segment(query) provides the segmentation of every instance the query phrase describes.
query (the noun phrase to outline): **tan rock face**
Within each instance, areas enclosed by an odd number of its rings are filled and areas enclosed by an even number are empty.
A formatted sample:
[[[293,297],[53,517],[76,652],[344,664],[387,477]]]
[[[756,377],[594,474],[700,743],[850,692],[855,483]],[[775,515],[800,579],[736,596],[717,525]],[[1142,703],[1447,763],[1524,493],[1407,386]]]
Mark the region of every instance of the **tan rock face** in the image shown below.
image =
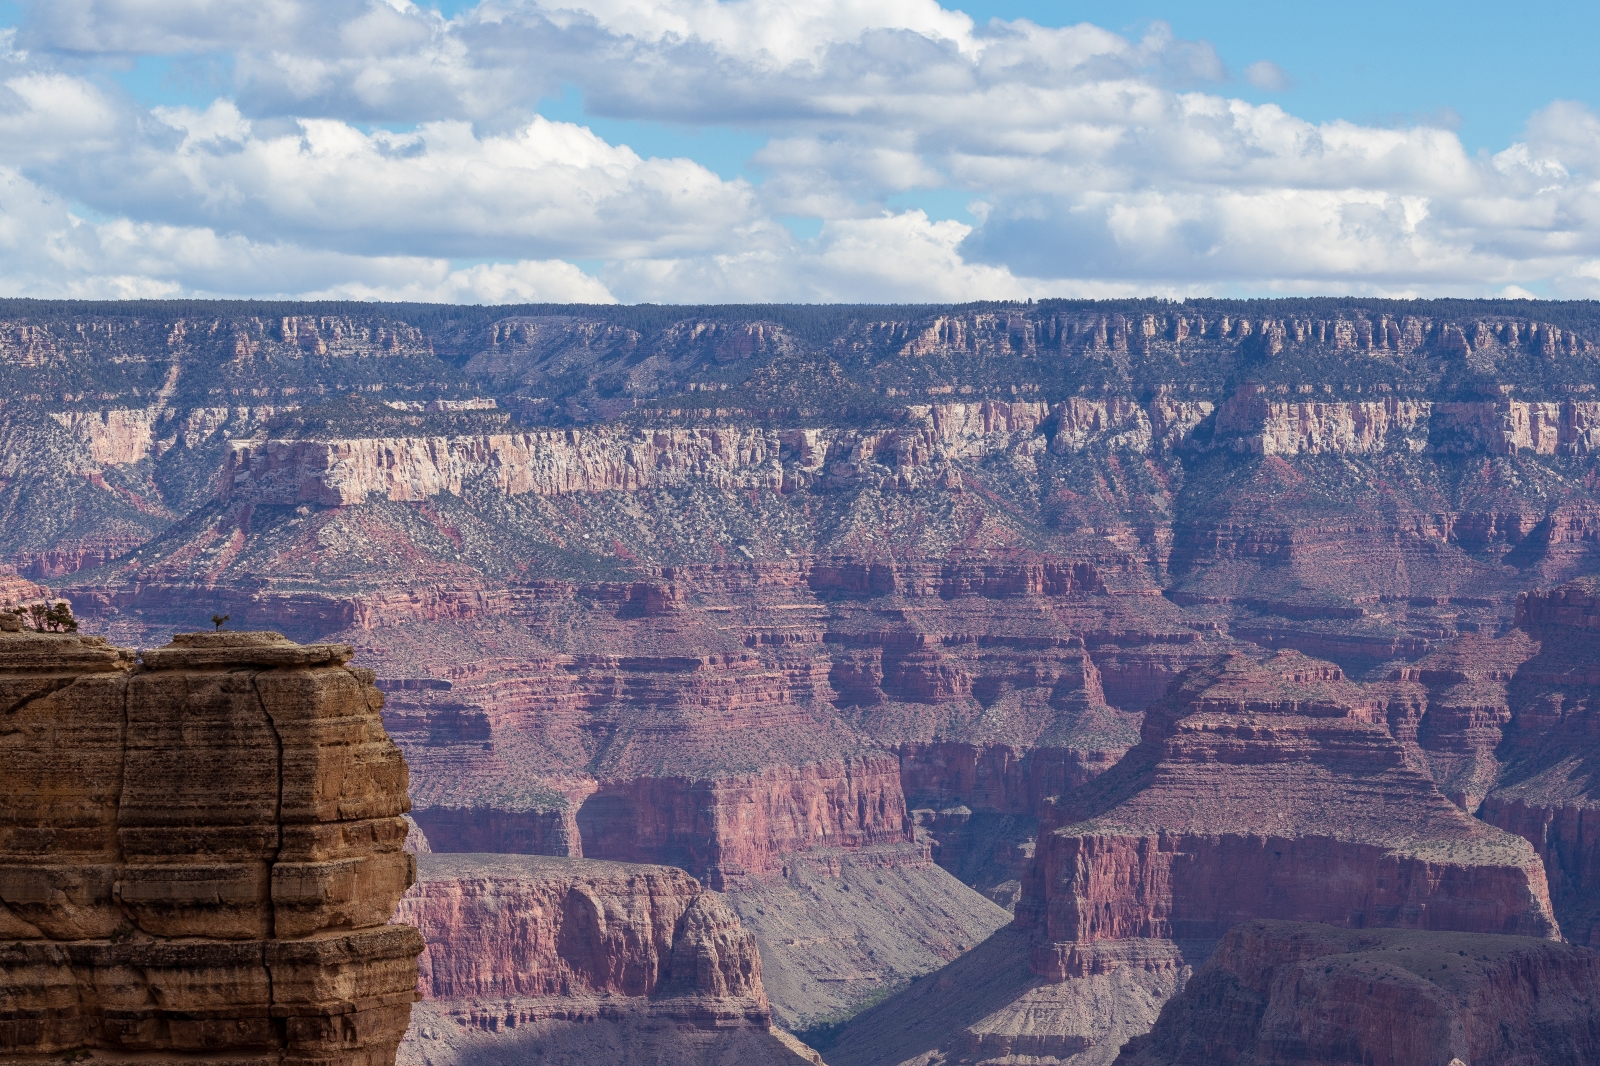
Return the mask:
[[[135,663],[133,653],[94,637],[0,632],[0,1015],[0,1054],[21,1060],[89,1048],[138,1056],[190,1055],[196,1062],[366,1064],[390,1063],[407,1023],[421,942],[414,929],[385,923],[412,878],[412,857],[404,852],[407,768],[381,727],[381,700],[369,673],[345,667],[347,645],[298,646],[275,634],[188,634]]]
[[[53,412],[52,417],[84,444],[94,462],[104,465],[120,465],[136,463],[150,456],[154,441],[155,420],[161,412],[154,408],[144,409],[111,409],[95,412]]]
[[[1402,450],[1419,450],[1427,444],[1425,432],[1431,405],[1424,402],[1394,399],[1365,402],[1271,402],[1261,389],[1247,385],[1237,396],[1223,404],[1216,416],[1219,431],[1243,433],[1242,449],[1265,455],[1334,454],[1367,454],[1398,446]]]
[[[1074,398],[1055,404],[993,401],[908,406],[901,411],[899,427],[873,431],[836,427],[776,430],[733,424],[705,428],[615,429],[609,427],[445,437],[370,437],[331,439],[252,439],[232,442],[217,481],[220,498],[257,503],[349,506],[373,498],[416,503],[441,493],[460,495],[467,483],[487,483],[508,496],[643,491],[701,483],[724,489],[794,490],[870,484],[909,489],[945,477],[951,463],[1005,454],[1024,461],[1045,450],[1075,454],[1093,445],[1141,454],[1171,452],[1214,414],[1214,428],[1238,450],[1266,455],[1416,453],[1430,449],[1430,429],[1442,433],[1441,448],[1495,454],[1588,455],[1600,448],[1600,402],[1451,402],[1393,398],[1338,402],[1294,401],[1248,384],[1218,408],[1208,401],[1181,401],[1161,394],[1146,405],[1126,396],[1097,400]],[[150,410],[117,410],[53,416],[83,441],[96,462],[108,465],[135,463],[165,446],[154,438]],[[182,424],[210,424],[210,409],[195,409]]]

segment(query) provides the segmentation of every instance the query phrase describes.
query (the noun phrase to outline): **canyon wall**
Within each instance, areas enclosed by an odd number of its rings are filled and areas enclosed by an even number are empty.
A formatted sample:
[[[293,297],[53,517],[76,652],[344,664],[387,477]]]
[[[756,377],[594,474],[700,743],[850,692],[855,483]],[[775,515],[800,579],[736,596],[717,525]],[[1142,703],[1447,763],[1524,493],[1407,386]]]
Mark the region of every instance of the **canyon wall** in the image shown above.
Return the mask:
[[[1518,601],[1517,622],[1531,645],[1507,686],[1512,713],[1504,727],[1496,785],[1486,794],[1478,814],[1487,821],[1526,838],[1542,856],[1564,933],[1571,942],[1593,946],[1600,942],[1600,841],[1597,837],[1596,803],[1600,801],[1600,783],[1594,775],[1600,753],[1600,722],[1595,694],[1600,691],[1600,664],[1590,636],[1600,617],[1600,599],[1592,578],[1528,594]]]
[[[1132,1062],[1313,1061],[1330,1040],[1332,1061],[1436,1061],[1407,1057],[1478,1025],[1474,1055],[1502,1014],[1516,1030],[1516,1048],[1569,1037],[1585,1048],[1594,955],[1562,944],[1545,872],[1551,852],[1474,818],[1443,795],[1434,772],[1447,781],[1475,780],[1477,758],[1495,759],[1499,733],[1483,747],[1484,728],[1463,711],[1484,705],[1471,695],[1492,676],[1506,682],[1529,652],[1527,636],[1484,638],[1494,655],[1462,648],[1463,663],[1434,655],[1386,680],[1352,682],[1338,666],[1293,652],[1227,652],[1194,667],[1144,713],[1140,740],[1111,769],[1041,802],[1035,853],[1025,864],[1013,926],[925,980],[867,1010],[821,1048],[832,1063],[866,1063],[942,1055],[948,1060],[1027,1062],[1036,1057],[1110,1059],[1124,1042],[1147,1031],[1169,998],[1182,991]],[[1470,1005],[1417,982],[1384,985],[1394,999],[1372,998],[1373,975],[1345,982],[1324,1002],[1321,966],[1250,972],[1247,992],[1217,986],[1217,961],[1189,977],[1221,939],[1215,959],[1229,958],[1241,930],[1277,927],[1264,919],[1308,923],[1332,944],[1340,937],[1427,937],[1490,945],[1496,966],[1473,965],[1481,993]],[[937,811],[934,820],[980,819],[978,811]],[[1549,982],[1550,999],[1530,1008],[1530,990]],[[1358,1056],[1350,1041],[1376,1040]],[[1358,950],[1325,946],[1324,955]]]
[[[534,1059],[588,1046],[592,1056],[615,1040],[611,1053],[648,1060],[719,1061],[730,1054],[751,1063],[801,1063],[806,1049],[784,1033],[774,1033],[755,940],[728,906],[678,868],[518,855],[422,855],[417,882],[401,900],[394,920],[416,925],[428,943],[419,960],[418,989],[422,1002],[399,1061],[470,1061],[485,1048]]]
[[[0,1047],[8,1061],[42,1061],[97,1051],[140,1061],[381,1065],[392,1061],[409,1017],[421,939],[413,928],[387,922],[412,876],[412,857],[405,852],[406,766],[380,724],[381,699],[366,672],[346,667],[347,645],[296,645],[275,634],[188,634],[142,658],[95,637],[5,631],[0,624],[0,703],[8,720],[0,748]]]
[[[1224,1062],[1263,1066],[1360,1062],[1380,1066],[1445,1066],[1457,1062],[1498,1066],[1516,1063],[1592,1063],[1600,1060],[1600,1022],[1594,1000],[1600,985],[1600,957],[1581,948],[1518,937],[1391,930],[1341,930],[1322,925],[1263,921],[1246,923],[1231,930],[1182,991],[1164,1007],[1152,1031],[1129,1042],[1115,1061],[1120,1066],[1164,1066]]]
[[[394,920],[419,928],[428,944],[418,962],[420,996],[429,1000],[529,999],[614,996],[670,1000],[684,1020],[712,1026],[727,1020],[764,1028],[771,1020],[754,941],[727,907],[678,868],[532,856],[430,855],[418,859],[419,879],[400,902]]]
[[[645,490],[702,482],[720,489],[841,488],[865,482],[906,490],[933,476],[946,478],[950,462],[999,455],[1029,456],[1039,451],[1078,452],[1095,444],[1144,453],[1179,447],[1212,413],[1210,402],[1176,403],[1162,398],[1144,406],[1121,400],[1070,400],[1054,406],[996,401],[914,406],[893,413],[905,426],[872,433],[831,427],[765,431],[741,425],[634,432],[591,429],[468,437],[408,437],[329,440],[250,440],[230,442],[218,489],[221,499],[270,504],[350,505],[376,496],[394,501],[418,501],[477,482],[509,495]],[[1497,454],[1588,455],[1600,449],[1600,402],[1453,402],[1389,399],[1366,402],[1274,402],[1262,387],[1247,385],[1217,410],[1212,429],[1238,449],[1264,455],[1409,453],[1429,448],[1430,433],[1444,438],[1438,446]],[[100,462],[134,463],[148,454],[149,411],[107,411],[102,422],[71,420]],[[111,435],[102,425],[143,425],[144,437]]]
[[[1067,985],[1121,970],[1166,970],[1196,963],[1204,949],[1241,922],[1271,918],[1358,928],[1382,926],[1558,938],[1543,865],[1527,841],[1472,818],[1441,795],[1421,759],[1390,733],[1386,692],[1348,681],[1338,667],[1288,651],[1260,658],[1233,652],[1194,670],[1146,712],[1140,742],[1115,767],[1046,807],[1035,854],[1017,910],[1017,925],[1034,931],[1030,962],[1035,975]]]

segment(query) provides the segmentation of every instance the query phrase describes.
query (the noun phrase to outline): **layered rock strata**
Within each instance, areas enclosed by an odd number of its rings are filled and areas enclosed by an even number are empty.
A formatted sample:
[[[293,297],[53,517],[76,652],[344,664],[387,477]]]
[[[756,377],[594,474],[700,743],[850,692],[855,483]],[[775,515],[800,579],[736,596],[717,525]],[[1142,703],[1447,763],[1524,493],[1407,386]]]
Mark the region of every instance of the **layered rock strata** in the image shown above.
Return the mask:
[[[753,1062],[800,1062],[792,1048],[771,1033],[771,1009],[762,985],[761,960],[753,937],[726,904],[678,868],[538,856],[436,854],[419,856],[419,880],[400,902],[395,918],[418,927],[428,943],[419,961],[418,991],[424,1003],[401,1060],[449,1061],[487,1040],[539,1062],[588,1046],[594,1055],[610,1039],[622,1040],[625,1052],[667,1062],[690,1051],[711,1061],[737,1047]]]
[[[1118,626],[1130,599],[1147,600],[1107,565],[1036,560],[866,567],[850,562],[670,568],[653,581],[611,586],[542,585],[511,608],[528,629],[480,622],[459,654],[474,660],[429,676],[416,676],[422,642],[396,626],[363,637],[378,662],[414,675],[387,678],[389,727],[412,761],[417,819],[439,851],[517,851],[680,864],[718,889],[779,876],[788,857],[814,849],[895,846],[914,841],[905,797],[945,806],[960,803],[1031,819],[1040,800],[1099,774],[1137,739],[1137,715],[1108,705],[1106,685],[1131,702],[1208,652],[1201,634],[1177,625]],[[1079,630],[1091,626],[1122,631],[1100,664]],[[1135,644],[1142,650],[1136,669],[1124,658]]]
[[[1517,662],[1565,655],[1532,629],[1505,634],[1518,593],[1594,570],[1600,523],[1595,471],[1593,308],[1501,304],[1198,302],[1182,306],[1047,303],[946,308],[481,309],[7,306],[0,344],[0,447],[0,552],[23,573],[54,582],[73,572],[73,605],[122,641],[155,642],[216,612],[303,638],[357,643],[391,689],[389,724],[413,763],[418,818],[439,850],[489,848],[683,864],[713,886],[854,901],[867,863],[923,875],[927,854],[1006,904],[1016,899],[1046,797],[1083,793],[1140,739],[1141,715],[1183,671],[1234,647],[1296,648],[1370,680],[1353,722],[1267,730],[1316,766],[1396,756],[1418,778],[1403,787],[1334,768],[1316,782],[1392,795],[1427,782],[1468,811],[1560,762],[1524,759],[1547,734],[1576,749],[1581,713],[1565,732],[1548,727],[1584,697],[1568,685],[1559,713],[1524,716]],[[1572,885],[1587,863],[1582,824],[1553,776],[1514,815],[1553,873]],[[847,960],[854,990],[913,969],[867,942],[794,946],[798,986],[827,957]],[[1194,955],[1162,942],[1105,940],[1088,966],[1166,980]],[[1181,887],[1177,918],[1212,936],[1226,916]],[[1288,830],[1310,865],[1361,858],[1330,830],[1331,850]],[[1351,878],[1374,877],[1375,912],[1409,896],[1362,858]],[[926,938],[921,968],[948,939],[933,917],[902,935]],[[1206,853],[1184,829],[1171,883]],[[838,856],[860,860],[836,878],[797,876]],[[908,872],[883,879],[909,893],[924,884]],[[1361,739],[1386,723],[1395,748]],[[1165,810],[1132,826],[1141,840]],[[1260,818],[1239,832],[1278,833]]]
[[[381,699],[368,672],[347,667],[348,645],[297,645],[271,633],[186,634],[142,658],[94,637],[0,631],[0,1053],[13,1062],[95,1051],[123,1061],[376,1066],[391,1062],[409,1017],[421,940],[414,929],[387,920],[412,877],[412,857],[404,852],[407,767],[381,726]]]
[[[1215,938],[1240,921],[1258,918],[1309,920],[1354,927],[1382,925],[1556,937],[1543,867],[1526,841],[1469,817],[1441,796],[1431,778],[1387,731],[1384,702],[1331,665],[1288,652],[1263,659],[1234,653],[1195,673],[1147,713],[1141,741],[1118,766],[1054,808],[1053,825],[1045,825],[1018,919],[1040,930],[1034,956],[1035,971],[1058,980],[1115,966],[1133,941]]]
[[[1114,1040],[1134,1035],[1228,929],[1245,920],[1279,918],[1360,928],[1374,925],[1557,937],[1542,864],[1526,841],[1473,819],[1440,793],[1417,742],[1396,740],[1389,721],[1417,681],[1366,686],[1348,681],[1338,667],[1289,651],[1264,656],[1232,652],[1193,670],[1145,715],[1140,742],[1111,770],[1044,806],[1034,862],[1026,870],[1015,925],[1032,932],[1031,973],[1054,993],[1033,990],[943,1039],[943,1046],[957,1051],[989,1031],[995,1055],[1026,1055],[1050,1045],[1061,1057],[1086,1052],[1108,1059]],[[1117,1026],[1085,1024],[1093,1003],[1110,998]],[[1054,1022],[1023,1008],[1033,1000],[1060,1002],[1062,1012]],[[1142,1002],[1148,1009],[1141,1024],[1132,1009]]]
[[[1496,786],[1501,770],[1502,742],[1514,716],[1513,682],[1522,666],[1539,651],[1539,644],[1523,629],[1513,629],[1503,635],[1467,634],[1443,649],[1390,673],[1388,681],[1373,686],[1374,692],[1387,700],[1390,729],[1405,746],[1415,745],[1442,792],[1465,811],[1477,813],[1487,793]]]
[[[766,489],[784,492],[869,485],[909,491],[922,483],[951,485],[953,463],[1006,455],[1025,462],[1043,451],[1074,454],[1095,445],[1139,454],[1172,452],[1203,424],[1235,449],[1266,456],[1414,454],[1432,447],[1502,455],[1587,456],[1600,451],[1600,401],[1448,403],[1392,398],[1369,401],[1281,402],[1257,385],[1246,385],[1219,407],[1207,401],[1066,400],[1056,405],[999,401],[911,406],[895,412],[904,427],[868,432],[833,426],[766,430],[732,422],[712,427],[623,431],[595,429],[441,437],[359,437],[323,440],[261,438],[230,443],[218,490],[223,500],[268,504],[344,506],[375,496],[393,501],[421,501],[443,492],[460,496],[468,483],[486,484],[507,495],[645,491],[700,482],[722,489]],[[114,465],[138,462],[149,449],[149,411],[111,411],[100,423],[62,414],[57,420],[81,433],[95,461]],[[143,426],[143,437],[115,434],[109,426]]]
[[[1222,1062],[1251,1066],[1364,1063],[1373,1066],[1447,1066],[1456,1062],[1498,1066],[1527,1063],[1595,1063],[1600,1059],[1600,956],[1581,948],[1523,937],[1393,930],[1348,930],[1313,924],[1264,921],[1233,928],[1180,994],[1166,1004],[1152,1031],[1129,1042],[1115,1062],[1120,1066],[1199,1066]]]

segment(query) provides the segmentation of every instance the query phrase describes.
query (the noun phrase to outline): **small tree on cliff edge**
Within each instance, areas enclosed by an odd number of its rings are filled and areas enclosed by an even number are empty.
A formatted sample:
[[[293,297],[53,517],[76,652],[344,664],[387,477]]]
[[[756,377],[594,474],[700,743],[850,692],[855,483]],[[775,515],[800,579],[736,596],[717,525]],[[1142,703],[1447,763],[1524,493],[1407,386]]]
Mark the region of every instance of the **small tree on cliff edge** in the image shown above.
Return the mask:
[[[26,621],[31,621],[35,630],[39,632],[78,632],[79,626],[71,611],[70,605],[63,601],[58,601],[53,607],[47,603],[38,603],[11,609],[10,613],[21,617]]]

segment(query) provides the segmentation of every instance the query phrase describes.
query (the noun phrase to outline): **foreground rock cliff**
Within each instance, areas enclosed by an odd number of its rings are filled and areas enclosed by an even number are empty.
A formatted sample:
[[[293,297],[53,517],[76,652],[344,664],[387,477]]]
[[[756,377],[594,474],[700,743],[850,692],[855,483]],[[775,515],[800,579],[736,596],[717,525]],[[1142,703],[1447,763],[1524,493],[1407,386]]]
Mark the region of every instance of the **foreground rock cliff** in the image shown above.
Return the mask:
[[[678,868],[575,859],[504,855],[420,855],[419,878],[396,911],[396,920],[416,925],[428,941],[419,963],[420,1004],[400,1060],[418,1066],[500,1061],[549,1063],[615,1061],[799,1065],[816,1057],[786,1033],[773,1030],[755,940],[728,906]]]
[[[1518,937],[1388,930],[1341,930],[1322,925],[1266,921],[1243,924],[1230,932],[1180,995],[1168,1003],[1151,1033],[1130,1042],[1116,1060],[1117,1066],[1278,1066],[1292,1063],[1313,1066],[1448,1066],[1455,1062],[1484,1066],[1558,1063],[1582,1066],[1600,1061],[1600,956],[1581,948]]]
[[[409,1018],[422,939],[414,928],[387,922],[413,875],[413,857],[405,853],[406,765],[380,724],[381,698],[368,672],[347,667],[348,645],[297,645],[273,633],[186,634],[142,658],[94,637],[19,632],[0,630],[0,1056],[13,1063],[80,1056],[124,1062],[328,1066],[385,1066],[392,1061]]]

